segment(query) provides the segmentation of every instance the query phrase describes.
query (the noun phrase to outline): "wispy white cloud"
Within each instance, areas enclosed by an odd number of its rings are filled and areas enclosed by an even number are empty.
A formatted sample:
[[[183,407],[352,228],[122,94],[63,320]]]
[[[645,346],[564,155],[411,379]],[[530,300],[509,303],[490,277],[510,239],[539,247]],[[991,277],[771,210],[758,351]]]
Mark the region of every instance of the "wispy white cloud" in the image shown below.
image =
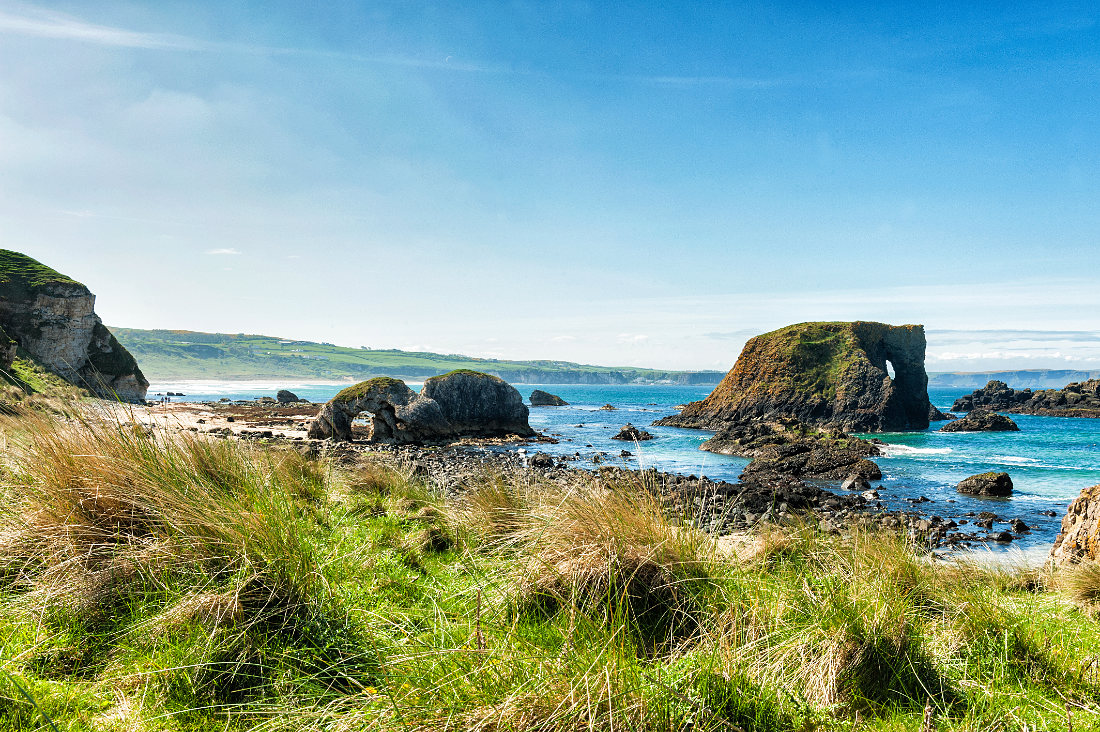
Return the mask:
[[[103,45],[130,48],[199,50],[204,44],[189,38],[167,34],[138,32],[90,23],[68,15],[24,5],[25,11],[22,15],[0,11],[0,32],[35,37],[79,41]]]
[[[218,248],[209,250],[206,253],[210,255],[239,255],[242,253],[240,251],[234,248]]]

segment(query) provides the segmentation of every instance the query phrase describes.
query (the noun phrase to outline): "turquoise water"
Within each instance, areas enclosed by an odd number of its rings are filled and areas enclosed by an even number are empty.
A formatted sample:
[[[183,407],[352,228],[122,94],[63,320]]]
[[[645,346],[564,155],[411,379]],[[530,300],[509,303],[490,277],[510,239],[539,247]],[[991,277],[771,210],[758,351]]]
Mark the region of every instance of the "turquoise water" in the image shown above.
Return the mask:
[[[880,494],[886,506],[954,518],[966,518],[968,512],[992,511],[1004,519],[1019,517],[1035,530],[1013,544],[1027,549],[1047,546],[1053,541],[1066,506],[1083,488],[1100,482],[1100,420],[1013,416],[1022,430],[1018,433],[937,433],[942,423],[935,423],[927,432],[874,434],[886,443],[884,456],[875,458],[884,473]],[[706,397],[711,386],[562,385],[518,385],[525,401],[533,389],[544,388],[571,403],[568,407],[531,409],[531,426],[560,441],[526,448],[577,458],[577,466],[590,467],[596,463],[636,468],[655,467],[663,471],[706,476],[717,480],[736,481],[747,460],[699,451],[699,445],[709,437],[709,432],[650,426],[655,419],[674,413],[677,405]],[[281,387],[313,401],[326,401],[344,385],[209,381],[154,384],[149,392],[183,391],[185,400],[249,399],[273,395]],[[964,477],[989,470],[1007,471],[1014,481],[1015,493],[1011,499],[985,499],[958,495],[953,487]],[[610,439],[627,421],[652,433],[656,438],[639,446]],[[936,407],[946,410],[966,389],[933,389],[929,395]],[[930,500],[915,506],[906,500],[924,496]],[[607,403],[617,407],[613,412],[599,409]],[[1043,516],[1042,511],[1056,511],[1057,517]],[[632,455],[619,456],[624,448]]]

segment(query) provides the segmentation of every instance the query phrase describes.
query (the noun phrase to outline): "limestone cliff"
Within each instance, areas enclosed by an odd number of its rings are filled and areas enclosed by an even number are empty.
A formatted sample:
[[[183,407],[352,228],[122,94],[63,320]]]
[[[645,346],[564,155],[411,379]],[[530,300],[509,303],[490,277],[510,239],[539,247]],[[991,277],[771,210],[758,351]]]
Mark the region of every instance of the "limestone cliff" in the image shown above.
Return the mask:
[[[928,427],[930,408],[924,363],[926,344],[923,325],[891,326],[880,322],[806,322],[754,337],[745,346],[733,369],[705,400],[688,404],[680,414],[660,420],[657,424],[717,430],[729,422],[794,418],[811,425],[832,425],[851,432],[921,430]],[[887,361],[893,366],[894,377],[888,373]]]
[[[85,286],[18,252],[0,250],[0,327],[29,356],[45,368],[75,385],[82,387],[103,398],[137,402],[145,398],[148,384],[132,355],[122,347],[94,312],[95,297]]]

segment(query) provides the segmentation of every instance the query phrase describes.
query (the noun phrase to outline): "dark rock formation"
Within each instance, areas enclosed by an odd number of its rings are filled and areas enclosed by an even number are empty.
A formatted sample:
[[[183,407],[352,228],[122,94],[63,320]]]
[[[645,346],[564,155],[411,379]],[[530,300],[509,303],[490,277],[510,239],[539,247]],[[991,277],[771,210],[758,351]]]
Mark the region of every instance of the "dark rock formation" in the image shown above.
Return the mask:
[[[958,419],[955,415],[943,412],[934,406],[930,405],[929,416],[929,422],[953,420]]]
[[[1100,561],[1100,484],[1083,489],[1081,493],[1069,506],[1061,524],[1061,530],[1055,541],[1050,554],[1051,561],[1055,564],[1077,563],[1083,561]]]
[[[1017,390],[1008,387],[1005,382],[997,380],[990,380],[986,386],[957,399],[952,406],[952,411],[967,412],[980,408],[996,411],[1007,411],[1030,400],[1033,395],[1031,389]]]
[[[1019,431],[1018,425],[1009,417],[983,409],[977,409],[970,412],[964,417],[943,426],[939,431],[944,432],[968,432],[991,431]]]
[[[529,399],[532,407],[567,406],[568,402],[564,401],[561,397],[544,391],[536,389],[532,391]]]
[[[535,434],[528,424],[528,411],[518,391],[498,377],[467,370],[459,370],[428,379],[418,395],[399,380],[383,377],[372,379],[343,390],[325,405],[310,426],[309,437],[317,439],[332,437],[350,441],[352,437],[351,422],[358,414],[365,411],[372,415],[369,440],[393,444],[418,444],[448,441],[463,437],[489,437],[515,435],[529,437]]]
[[[688,404],[680,414],[660,420],[657,424],[718,430],[725,423],[788,417],[813,425],[835,425],[845,430],[866,432],[927,429],[931,405],[927,393],[927,377],[924,366],[926,342],[922,325],[893,326],[872,322],[845,323],[803,323],[755,337],[746,344],[732,371],[705,400]],[[892,364],[895,376],[888,375],[888,363]]]
[[[284,389],[277,392],[276,399],[278,403],[283,404],[299,403],[305,401],[301,399],[294,393]]]
[[[994,497],[1003,497],[1012,496],[1013,486],[1010,476],[1006,473],[993,471],[971,476],[958,483],[956,490],[960,493],[971,495]]]
[[[1047,389],[1034,392],[1030,389],[1014,390],[1001,381],[990,381],[986,386],[956,400],[953,409],[957,411],[968,411],[984,407],[993,410],[1014,413],[1048,416],[1100,418],[1100,379],[1091,379],[1087,381],[1071,383],[1061,389]]]
[[[644,441],[653,439],[653,435],[645,430],[641,430],[629,423],[628,423],[615,435],[610,439],[629,441]]]
[[[774,423],[752,422],[726,424],[716,435],[701,446],[703,450],[753,459],[742,474],[742,480],[753,478],[761,480],[768,476],[841,480],[852,476],[878,480],[882,477],[879,466],[866,458],[881,453],[873,443],[837,431],[830,432],[812,428],[791,419]]]
[[[95,297],[85,286],[18,252],[0,250],[0,327],[8,337],[5,342],[12,339],[33,359],[43,367],[73,384],[87,389],[99,397],[133,402],[144,400],[149,385],[131,354],[122,347],[94,312]],[[0,348],[0,362],[8,355],[10,344]]]

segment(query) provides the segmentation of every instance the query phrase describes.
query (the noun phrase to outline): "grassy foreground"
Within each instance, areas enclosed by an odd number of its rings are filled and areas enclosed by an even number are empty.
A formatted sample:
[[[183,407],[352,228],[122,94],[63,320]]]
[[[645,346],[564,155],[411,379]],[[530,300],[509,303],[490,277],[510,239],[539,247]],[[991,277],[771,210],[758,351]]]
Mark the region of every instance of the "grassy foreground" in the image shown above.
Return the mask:
[[[337,463],[285,450],[112,424],[25,415],[5,418],[0,529],[0,729],[21,730],[465,730],[814,730],[1085,730],[1100,727],[1100,627],[1091,614],[1100,594],[1100,572],[1090,565],[1058,576],[930,564],[891,536],[857,536],[841,542],[807,528],[772,532],[736,554],[723,542],[667,522],[646,487],[578,477],[572,486],[546,485],[528,474],[475,476],[453,497],[396,463]]]

